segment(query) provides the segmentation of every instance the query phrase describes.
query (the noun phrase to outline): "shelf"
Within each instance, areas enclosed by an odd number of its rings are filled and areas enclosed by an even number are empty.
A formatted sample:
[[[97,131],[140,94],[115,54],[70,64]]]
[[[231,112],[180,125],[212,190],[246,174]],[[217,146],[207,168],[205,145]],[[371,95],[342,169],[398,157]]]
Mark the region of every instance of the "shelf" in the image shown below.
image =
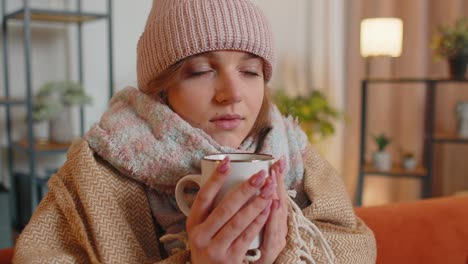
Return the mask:
[[[468,138],[462,138],[454,134],[450,134],[438,133],[433,137],[432,141],[436,143],[468,143]]]
[[[364,168],[364,174],[382,175],[387,176],[391,176],[410,177],[414,177],[419,178],[424,177],[427,175],[427,171],[425,168],[421,167],[417,167],[416,169],[412,170],[407,170],[403,168],[402,168],[400,164],[394,164],[390,171],[382,171],[377,169],[370,164],[365,164]]]
[[[107,14],[97,13],[78,12],[68,11],[61,11],[38,9],[30,9],[31,13],[31,20],[35,21],[48,22],[76,23],[82,23],[107,18],[108,16]],[[24,19],[25,9],[20,9],[5,16],[4,19],[6,20],[11,19],[22,20]]]
[[[464,83],[468,82],[468,79],[460,80],[451,79],[445,78],[371,78],[363,80],[369,83],[419,83],[430,82],[451,83]]]
[[[69,143],[58,143],[43,141],[37,141],[34,146],[34,150],[37,152],[46,153],[44,154],[51,153],[49,154],[58,153],[62,153],[66,152],[71,144],[71,142]],[[23,139],[18,142],[15,143],[15,148],[23,152],[25,152],[29,151],[29,145],[27,140]]]
[[[0,105],[18,105],[25,104],[25,101],[17,98],[0,97]]]

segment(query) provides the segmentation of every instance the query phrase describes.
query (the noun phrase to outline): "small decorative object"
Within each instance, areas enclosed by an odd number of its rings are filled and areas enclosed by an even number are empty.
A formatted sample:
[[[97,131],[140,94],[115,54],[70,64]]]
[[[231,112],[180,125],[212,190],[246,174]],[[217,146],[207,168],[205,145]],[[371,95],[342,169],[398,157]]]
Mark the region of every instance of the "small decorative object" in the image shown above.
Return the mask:
[[[315,90],[309,95],[305,97],[297,96],[299,97],[291,97],[285,94],[283,90],[278,89],[274,94],[274,100],[280,112],[284,115],[290,115],[297,118],[308,137],[311,142],[315,142],[328,137],[335,133],[335,127],[334,122],[341,119],[341,113],[329,103],[328,99],[320,91]]]
[[[35,141],[40,144],[43,143],[47,143],[49,140],[49,121],[53,116],[56,113],[62,109],[60,104],[57,103],[44,96],[35,96],[33,99],[32,112],[32,116],[33,126]]]
[[[433,39],[433,49],[438,56],[447,58],[449,64],[450,74],[452,79],[462,80],[465,79],[466,72],[468,61],[468,17],[462,17],[456,20],[455,26],[446,25],[439,27],[437,33]]]
[[[49,104],[55,105],[54,110],[55,110],[51,115],[49,123],[50,141],[60,143],[67,143],[72,141],[74,137],[73,114],[72,107],[81,105],[90,104],[92,101],[91,97],[85,94],[83,88],[77,83],[69,81],[61,81],[59,82],[48,82],[41,87],[37,96],[43,98],[47,98],[48,105]]]
[[[410,152],[405,152],[407,153],[403,154],[403,162],[402,164],[404,169],[409,170],[413,170],[415,169],[417,164],[416,161],[415,156],[414,154]]]
[[[459,102],[456,107],[456,111],[458,119],[458,136],[462,138],[468,138],[468,102]]]
[[[383,171],[387,171],[390,170],[392,165],[390,153],[386,152],[385,149],[391,141],[386,135],[382,133],[380,136],[374,136],[374,139],[378,147],[378,151],[374,153],[373,158],[373,166],[379,170]]]

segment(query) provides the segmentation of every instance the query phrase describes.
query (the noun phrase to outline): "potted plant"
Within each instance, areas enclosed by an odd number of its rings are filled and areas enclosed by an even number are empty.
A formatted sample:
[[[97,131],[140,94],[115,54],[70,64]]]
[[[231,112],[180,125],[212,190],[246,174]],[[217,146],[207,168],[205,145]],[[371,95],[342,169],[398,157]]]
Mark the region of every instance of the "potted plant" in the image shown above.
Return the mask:
[[[461,138],[468,138],[468,102],[459,102],[456,107],[456,111],[458,122],[458,136]]]
[[[317,90],[312,91],[308,96],[289,97],[283,90],[279,89],[273,95],[274,101],[282,115],[290,115],[297,118],[308,137],[311,142],[316,142],[332,135],[335,133],[335,129],[334,122],[341,119],[341,113],[329,103],[328,99],[324,95],[324,94]]]
[[[437,56],[447,58],[450,70],[451,78],[461,80],[465,78],[468,60],[468,17],[462,17],[457,19],[454,25],[444,25],[439,27],[436,34],[433,39],[433,49]]]
[[[390,170],[392,165],[390,152],[389,153],[385,151],[386,147],[390,144],[391,140],[386,136],[383,133],[379,136],[374,136],[374,139],[377,145],[378,149],[374,154],[373,157],[373,166],[379,170],[386,171]]]
[[[405,152],[403,155],[402,160],[402,164],[404,169],[409,170],[413,170],[415,169],[417,164],[414,153],[410,152]]]
[[[62,108],[61,104],[53,101],[46,97],[42,96],[36,96],[33,98],[32,111],[32,116],[34,135],[35,139],[37,143],[45,143],[49,141],[49,121],[55,114],[55,113],[59,112]]]
[[[89,104],[92,102],[91,97],[86,94],[80,84],[70,81],[58,81],[54,82],[48,82],[41,86],[37,95],[40,98],[44,98],[48,105],[55,105],[53,113],[50,114],[51,116],[49,123],[50,135],[50,140],[54,142],[63,143],[67,143],[74,139],[73,112],[73,107]]]

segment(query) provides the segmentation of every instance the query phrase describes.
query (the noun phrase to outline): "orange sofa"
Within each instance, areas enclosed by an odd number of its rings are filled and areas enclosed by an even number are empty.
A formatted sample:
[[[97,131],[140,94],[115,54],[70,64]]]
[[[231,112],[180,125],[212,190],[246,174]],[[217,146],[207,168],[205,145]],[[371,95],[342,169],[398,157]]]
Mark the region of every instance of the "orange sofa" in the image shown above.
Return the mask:
[[[374,232],[377,243],[377,264],[416,264],[421,263],[428,264],[432,263],[443,264],[468,264],[468,196],[456,196],[458,197],[435,198],[413,202],[398,203],[380,206],[356,208],[356,212]]]
[[[13,256],[13,249],[11,248],[7,249],[0,249],[0,264],[10,264]]]
[[[468,264],[468,195],[459,197],[436,198],[413,202],[398,203],[380,206],[356,208],[356,212],[374,232],[377,243],[377,264],[417,264],[421,263],[428,264]],[[11,262],[13,249],[0,250],[0,264],[7,264]]]

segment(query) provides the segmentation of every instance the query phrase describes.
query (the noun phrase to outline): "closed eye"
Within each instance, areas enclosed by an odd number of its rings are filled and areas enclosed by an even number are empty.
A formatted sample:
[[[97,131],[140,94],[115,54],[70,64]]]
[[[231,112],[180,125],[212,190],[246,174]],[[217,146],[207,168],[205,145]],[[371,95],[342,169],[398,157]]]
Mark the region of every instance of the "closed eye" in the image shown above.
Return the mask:
[[[208,70],[204,71],[193,71],[189,73],[189,76],[192,77],[197,77],[202,76],[209,73],[213,72],[213,70]]]
[[[248,76],[257,77],[261,76],[258,72],[254,71],[242,71],[243,74]]]

